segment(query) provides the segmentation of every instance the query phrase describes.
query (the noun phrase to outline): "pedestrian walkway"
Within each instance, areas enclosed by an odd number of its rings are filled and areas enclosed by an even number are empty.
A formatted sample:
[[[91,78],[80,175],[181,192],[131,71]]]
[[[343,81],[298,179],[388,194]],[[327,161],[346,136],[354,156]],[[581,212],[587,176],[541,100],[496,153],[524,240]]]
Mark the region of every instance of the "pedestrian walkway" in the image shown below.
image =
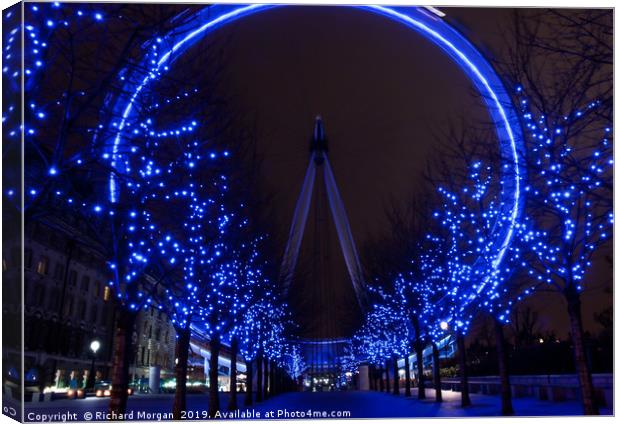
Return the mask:
[[[428,399],[421,401],[417,399],[417,390],[413,388],[411,397],[405,397],[402,393],[398,395],[371,391],[327,392],[294,392],[281,394],[255,404],[248,409],[243,406],[244,394],[240,393],[238,399],[239,410],[233,418],[288,419],[305,418],[383,418],[451,417],[499,416],[501,410],[500,397],[471,393],[472,407],[460,408],[460,392],[442,391],[444,402],[438,403],[434,401],[434,390],[426,389]],[[575,401],[556,402],[542,401],[530,398],[513,399],[515,414],[521,416],[567,416],[582,415],[581,405]],[[49,414],[66,411],[75,411],[80,416],[88,412],[107,411],[109,399],[89,398],[78,400],[61,400],[27,405],[26,411]],[[127,411],[147,411],[152,414],[161,414],[164,419],[172,411],[173,395],[134,395],[129,398]],[[208,406],[208,394],[191,394],[187,398],[188,419],[204,419]],[[221,392],[220,401],[222,412],[226,411],[229,395]],[[601,414],[610,415],[611,411],[602,409]]]
[[[266,401],[259,408],[297,410],[304,410],[332,411],[345,410],[350,411],[350,418],[374,418],[385,417],[390,418],[403,417],[455,417],[496,416],[501,414],[501,402],[499,396],[493,396],[474,394],[470,395],[472,406],[463,409],[460,405],[460,393],[443,390],[442,394],[444,402],[440,403],[434,402],[434,390],[426,390],[427,400],[421,401],[417,399],[417,389],[413,389],[411,398],[373,391],[365,392],[298,393],[287,393]],[[559,416],[582,415],[581,405],[576,401],[556,402],[540,401],[529,398],[513,399],[515,414],[521,416]],[[610,414],[610,410],[603,410],[601,414]]]

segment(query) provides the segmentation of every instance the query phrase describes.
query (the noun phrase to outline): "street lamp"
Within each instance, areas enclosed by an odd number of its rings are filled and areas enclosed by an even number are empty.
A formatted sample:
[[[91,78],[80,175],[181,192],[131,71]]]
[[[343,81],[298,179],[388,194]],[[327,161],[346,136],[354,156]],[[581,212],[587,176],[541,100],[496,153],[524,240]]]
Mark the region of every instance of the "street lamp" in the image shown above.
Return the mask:
[[[93,340],[90,344],[90,348],[94,355],[98,351],[101,345],[99,341],[97,340]]]
[[[97,351],[101,348],[101,343],[97,340],[93,340],[90,344],[90,349],[92,353],[92,359],[90,371],[88,376],[86,388],[90,390],[94,389],[95,378],[94,373],[95,375],[95,360]]]

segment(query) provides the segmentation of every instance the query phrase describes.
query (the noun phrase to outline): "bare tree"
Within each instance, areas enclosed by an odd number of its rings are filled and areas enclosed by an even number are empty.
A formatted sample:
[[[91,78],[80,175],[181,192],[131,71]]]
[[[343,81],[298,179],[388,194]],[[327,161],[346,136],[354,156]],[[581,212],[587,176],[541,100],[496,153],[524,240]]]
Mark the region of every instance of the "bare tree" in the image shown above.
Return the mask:
[[[539,314],[531,309],[532,308],[526,306],[524,307],[517,307],[513,314],[511,322],[511,328],[514,335],[515,346],[518,347],[531,346],[539,337]]]
[[[583,279],[597,250],[608,242],[612,217],[612,149],[611,130],[613,94],[612,75],[612,14],[610,10],[540,10],[515,12],[513,27],[508,36],[508,58],[498,66],[516,87],[518,102],[522,110],[526,149],[524,160],[527,169],[528,215],[532,222],[525,237],[532,247],[534,236],[543,244],[531,250],[532,256],[529,261],[530,273],[538,283],[558,291],[567,301],[577,371],[585,414],[598,414],[591,377],[585,354],[581,313],[581,292],[584,286]]]

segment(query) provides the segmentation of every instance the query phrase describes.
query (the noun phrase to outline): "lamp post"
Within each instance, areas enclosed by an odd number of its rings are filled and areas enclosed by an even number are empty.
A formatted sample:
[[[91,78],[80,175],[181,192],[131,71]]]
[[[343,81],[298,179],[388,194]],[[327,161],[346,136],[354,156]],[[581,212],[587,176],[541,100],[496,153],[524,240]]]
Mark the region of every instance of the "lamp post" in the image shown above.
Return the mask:
[[[471,402],[469,394],[469,386],[467,370],[467,366],[465,346],[464,335],[458,330],[457,326],[454,326],[454,330],[451,331],[448,322],[442,321],[440,324],[440,328],[445,331],[454,334],[456,337],[457,347],[459,358],[459,368],[461,392],[461,407],[471,406]]]
[[[87,381],[87,389],[91,390],[94,388],[95,380],[95,364],[96,354],[100,347],[101,347],[101,343],[97,340],[93,340],[90,344],[90,349],[92,353],[92,359],[91,366]]]

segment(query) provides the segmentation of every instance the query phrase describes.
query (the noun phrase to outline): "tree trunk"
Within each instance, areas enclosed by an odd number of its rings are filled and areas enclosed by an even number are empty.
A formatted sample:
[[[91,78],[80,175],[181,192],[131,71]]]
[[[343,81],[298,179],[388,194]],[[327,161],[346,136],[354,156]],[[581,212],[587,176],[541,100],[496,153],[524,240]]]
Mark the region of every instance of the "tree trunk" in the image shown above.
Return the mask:
[[[570,285],[565,294],[568,305],[568,312],[569,316],[571,337],[573,344],[575,364],[580,386],[584,415],[599,415],[599,410],[594,398],[594,391],[591,373],[588,365],[583,338],[583,332],[581,310],[581,303],[579,293]]]
[[[466,407],[471,405],[471,402],[469,394],[468,377],[467,373],[466,356],[464,337],[462,334],[458,333],[457,336],[457,345],[459,353],[459,368],[461,391],[461,406]]]
[[[414,329],[416,337],[414,348],[416,353],[416,357],[418,380],[418,399],[421,400],[426,399],[425,388],[424,370],[423,355],[423,345],[419,321],[417,316],[414,316],[412,322]]]
[[[410,398],[411,394],[411,376],[410,369],[409,354],[405,354],[405,365],[404,363],[405,369],[405,396]]]
[[[374,367],[370,366],[369,367],[369,385],[371,390],[376,391],[377,389],[375,377],[375,372]]]
[[[394,395],[398,395],[400,394],[399,389],[399,381],[397,357],[395,356],[393,360],[393,393]]]
[[[268,373],[269,378],[268,391],[270,397],[274,396],[276,392],[276,379],[275,381],[276,373],[276,365],[275,361],[269,360],[269,375]]]
[[[129,366],[131,362],[132,351],[133,331],[137,313],[123,308],[120,311],[116,325],[115,334],[115,345],[113,361],[112,382],[111,396],[109,406],[109,413],[124,414],[127,406],[129,375]]]
[[[173,406],[173,416],[174,420],[181,420],[183,411],[186,411],[187,373],[190,339],[191,332],[189,326],[186,328],[177,329],[177,343],[176,348],[177,358],[177,363],[175,367],[176,383],[175,394]]]
[[[264,399],[268,399],[269,395],[269,361],[266,355],[263,359],[264,370],[263,373],[264,382],[263,389],[263,397]]]
[[[504,336],[502,323],[498,320],[494,318],[494,322],[496,341],[496,345],[498,360],[499,375],[501,387],[502,415],[507,416],[515,415],[512,404],[511,393],[508,365],[508,358]]]
[[[269,367],[269,371],[268,375],[269,377],[268,392],[270,397],[272,397],[275,393],[275,385],[274,387],[275,381],[274,377],[275,367],[275,363],[269,359],[268,363]]]
[[[246,389],[244,403],[245,406],[251,406],[253,402],[252,400],[253,392],[253,374],[252,376],[253,371],[252,360],[246,360]]]
[[[284,371],[282,368],[278,368],[276,383],[276,391],[279,395],[279,393],[283,393],[287,391],[286,386],[286,376]]]
[[[257,371],[257,383],[256,388],[257,386],[256,395],[256,401],[260,403],[263,399],[262,393],[263,387],[262,389],[263,367],[263,360],[262,351],[259,351],[256,361]]]
[[[218,364],[220,345],[220,337],[218,333],[211,338],[210,343],[209,375],[209,396],[208,415],[211,419],[215,417],[220,408],[219,402],[218,379]]]
[[[389,360],[386,360],[385,363],[385,367],[386,385],[386,393],[390,393],[390,377],[389,375],[390,371],[390,367]]]
[[[432,343],[433,365],[433,381],[435,389],[435,402],[442,402],[441,378],[440,373],[440,364],[439,351],[435,342]]]
[[[416,340],[415,346],[416,356],[417,369],[418,379],[418,399],[422,400],[426,399],[425,388],[424,368],[423,357],[423,346],[421,341]]]
[[[229,399],[228,410],[233,411],[237,409],[237,360],[238,342],[235,336],[231,341],[231,354],[230,377],[230,394]]]
[[[382,392],[384,391],[384,383],[382,373],[383,375],[383,371],[380,367],[379,370],[378,374],[379,386],[379,391]]]

